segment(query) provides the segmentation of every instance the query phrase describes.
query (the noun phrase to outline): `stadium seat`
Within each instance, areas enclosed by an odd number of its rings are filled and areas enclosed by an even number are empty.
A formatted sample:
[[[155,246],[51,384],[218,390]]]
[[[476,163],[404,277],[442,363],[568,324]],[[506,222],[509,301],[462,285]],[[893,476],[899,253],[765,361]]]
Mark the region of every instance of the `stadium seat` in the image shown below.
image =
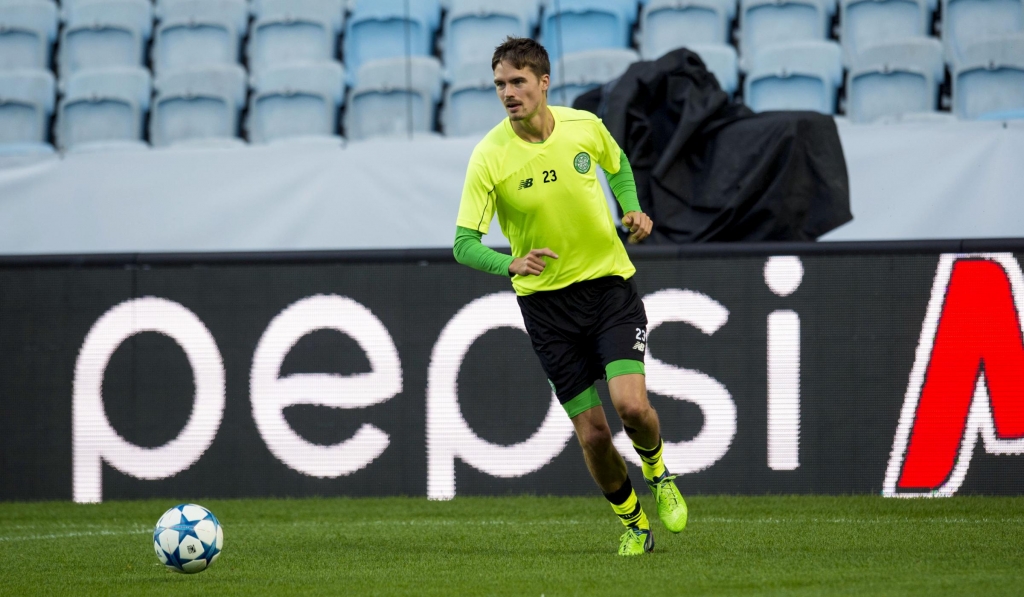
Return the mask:
[[[939,86],[944,77],[943,50],[940,41],[924,37],[868,47],[853,57],[854,61],[847,76],[847,115],[853,123],[862,123],[895,118],[907,113],[935,111],[938,107]]]
[[[65,3],[62,13],[65,26],[61,34],[58,55],[61,78],[83,69],[144,65],[145,49],[152,32],[152,6],[148,0],[80,0],[73,3]]]
[[[707,45],[695,45],[687,46],[688,49],[698,54],[709,72],[715,75],[721,88],[731,96],[735,94],[738,88],[738,55],[734,48],[728,45],[711,44]]]
[[[246,125],[252,143],[265,143],[285,139],[293,139],[303,137],[338,137],[338,118],[344,95],[344,72],[341,64],[332,60],[317,63],[295,64],[266,68],[255,73],[252,80],[253,94],[250,100],[249,115]]]
[[[524,37],[531,37],[538,19],[539,6],[535,0],[531,0],[496,3],[492,0],[453,0],[445,18],[443,49],[444,62],[449,79],[464,61],[473,61],[485,56],[490,57],[496,47],[509,35]]]
[[[440,62],[433,57],[414,56],[407,58],[394,58],[377,60],[364,64],[357,76],[358,84],[350,91],[346,106],[345,123],[346,137],[352,141],[383,136],[397,136],[418,132],[429,132],[434,130],[436,108],[441,96],[442,80]]]
[[[550,1],[546,4],[541,26],[541,40],[554,63],[560,55],[605,48],[626,48],[630,47],[632,26],[636,20],[637,8],[636,1],[610,0],[561,0],[556,4]]]
[[[986,40],[1024,32],[1024,0],[942,0],[942,37],[946,52],[946,62],[954,65],[965,58],[965,50],[973,44]]]
[[[254,71],[298,62],[328,62],[337,59],[339,36],[342,30],[345,12],[345,0],[258,0],[254,5],[256,19],[253,24],[247,51],[250,69]]]
[[[92,149],[125,146],[146,146],[142,140],[144,120],[149,109],[152,84],[149,71],[140,67],[122,67],[118,68],[89,70],[72,74],[63,84],[64,96],[58,108],[57,131],[58,146],[63,150]]]
[[[358,0],[346,24],[343,45],[345,63],[350,79],[357,74],[364,63],[373,60],[406,56],[428,56],[432,54],[434,36],[440,24],[441,7],[438,0]],[[406,12],[406,1],[409,7],[408,16]]]
[[[239,113],[244,105],[247,90],[245,69],[238,65],[221,65],[159,74],[155,82],[156,97],[153,103],[150,125],[150,139],[153,146],[162,147],[174,144],[186,143],[219,146],[229,146],[241,143],[237,138]]]
[[[489,58],[475,62],[463,62],[451,75],[452,81],[446,92],[442,115],[442,123],[445,135],[452,136],[480,135],[488,131],[504,119],[507,114],[496,92]]]
[[[571,106],[578,96],[594,88],[618,78],[635,62],[640,60],[638,53],[629,49],[602,49],[566,54],[562,60],[552,65],[551,84],[548,92],[549,104],[554,105]]]
[[[964,50],[962,59],[953,66],[953,111],[960,119],[1003,119],[1012,117],[1024,109],[1024,35],[1003,38],[975,43]]]
[[[888,44],[914,38],[928,37],[931,26],[932,14],[935,10],[935,0],[840,0],[840,39],[843,46],[845,64],[850,65],[857,54],[870,46]]]
[[[0,4],[0,70],[41,69],[49,69],[52,47],[57,35],[57,6],[53,2],[38,0],[33,1],[27,0],[16,4]]]
[[[835,11],[835,0],[740,0],[740,31],[739,46],[743,59],[744,70],[749,68],[750,61],[760,48],[774,44],[802,41],[827,40],[832,18]]]
[[[182,68],[193,68],[211,65],[239,63],[240,43],[248,27],[248,6],[244,0],[157,0],[156,13],[159,23],[156,28],[153,55],[154,70],[159,73]]]
[[[55,79],[49,71],[37,70],[20,70],[16,71],[0,72],[0,155],[50,153],[54,152],[52,146],[47,143],[49,120],[53,112],[55,100]]]
[[[744,99],[746,104],[756,112],[772,110],[810,110],[828,114],[835,114],[836,92],[841,82],[842,70],[841,46],[833,42],[817,41],[803,41],[786,44],[778,44],[762,48],[753,56],[744,86]]]
[[[695,45],[728,44],[730,28],[736,12],[736,4],[734,0],[649,0],[642,9],[638,44],[641,54],[645,60],[654,60],[672,50]]]

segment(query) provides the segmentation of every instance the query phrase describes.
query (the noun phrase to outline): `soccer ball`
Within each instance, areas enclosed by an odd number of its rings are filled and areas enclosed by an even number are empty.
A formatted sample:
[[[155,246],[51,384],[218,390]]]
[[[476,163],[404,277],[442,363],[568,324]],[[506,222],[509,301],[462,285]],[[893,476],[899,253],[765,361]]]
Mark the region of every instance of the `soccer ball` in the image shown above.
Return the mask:
[[[155,552],[162,564],[175,571],[189,574],[203,571],[218,558],[223,547],[224,537],[222,528],[216,517],[207,509],[195,504],[181,504],[166,511],[157,522],[153,536]]]

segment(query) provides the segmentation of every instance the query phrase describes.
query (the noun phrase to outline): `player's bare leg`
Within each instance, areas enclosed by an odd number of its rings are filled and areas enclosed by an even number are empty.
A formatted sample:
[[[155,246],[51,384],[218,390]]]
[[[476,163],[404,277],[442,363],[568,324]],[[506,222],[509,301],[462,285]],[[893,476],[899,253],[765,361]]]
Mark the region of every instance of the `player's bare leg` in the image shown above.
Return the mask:
[[[581,446],[588,469],[626,528],[625,532],[620,539],[619,555],[639,555],[653,550],[654,543],[648,520],[640,504],[629,478],[625,461],[613,444],[611,430],[602,408],[598,406],[584,411],[571,419]]]
[[[647,395],[644,374],[626,374],[612,378],[608,382],[612,402],[623,423],[625,429],[642,461],[643,474],[657,501],[659,516],[669,530],[678,533],[684,529],[688,518],[687,506],[674,481],[675,477],[668,472],[663,461],[663,443],[660,433],[660,424],[656,411],[651,407]]]

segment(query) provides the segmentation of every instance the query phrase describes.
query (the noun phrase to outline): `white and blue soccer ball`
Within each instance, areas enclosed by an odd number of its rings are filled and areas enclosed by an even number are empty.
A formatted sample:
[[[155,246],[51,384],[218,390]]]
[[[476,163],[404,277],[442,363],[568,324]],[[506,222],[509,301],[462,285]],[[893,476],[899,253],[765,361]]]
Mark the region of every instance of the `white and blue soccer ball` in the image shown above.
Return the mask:
[[[223,548],[224,539],[223,530],[217,518],[206,508],[193,504],[181,504],[166,511],[157,522],[153,536],[155,552],[162,564],[175,571],[189,574],[203,571],[218,558]]]

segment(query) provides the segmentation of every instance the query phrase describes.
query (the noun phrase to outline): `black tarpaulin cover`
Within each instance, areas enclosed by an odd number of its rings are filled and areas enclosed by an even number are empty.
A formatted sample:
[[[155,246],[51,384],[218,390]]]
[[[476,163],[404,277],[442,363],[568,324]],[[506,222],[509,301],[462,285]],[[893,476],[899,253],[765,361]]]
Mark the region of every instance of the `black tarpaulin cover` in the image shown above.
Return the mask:
[[[659,244],[722,241],[809,241],[851,220],[846,166],[834,119],[818,113],[798,111],[754,113],[744,105],[732,102],[695,53],[681,48],[653,61],[635,63],[618,81],[579,97],[574,106],[597,113],[625,152],[634,170],[641,207],[656,223],[650,242]]]

